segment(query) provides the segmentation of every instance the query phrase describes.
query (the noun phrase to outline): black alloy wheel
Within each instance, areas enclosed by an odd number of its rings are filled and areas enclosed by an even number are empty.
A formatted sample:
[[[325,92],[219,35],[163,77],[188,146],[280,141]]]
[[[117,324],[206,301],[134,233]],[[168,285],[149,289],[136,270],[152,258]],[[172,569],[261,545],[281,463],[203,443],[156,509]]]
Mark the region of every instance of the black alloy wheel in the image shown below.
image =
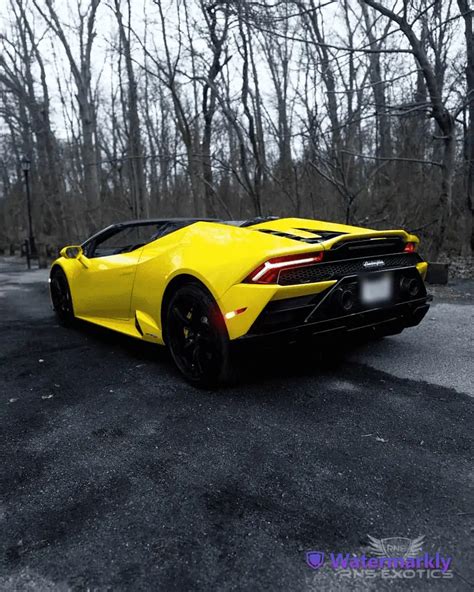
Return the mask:
[[[51,276],[50,289],[53,308],[60,322],[66,325],[71,324],[74,319],[73,305],[69,285],[65,274],[60,268],[53,271]]]
[[[171,298],[167,309],[166,322],[166,342],[172,357],[178,368],[189,382],[197,386],[214,386],[227,382],[230,376],[229,370],[230,366],[229,339],[223,317],[215,301],[206,289],[198,284],[187,284],[178,289]]]

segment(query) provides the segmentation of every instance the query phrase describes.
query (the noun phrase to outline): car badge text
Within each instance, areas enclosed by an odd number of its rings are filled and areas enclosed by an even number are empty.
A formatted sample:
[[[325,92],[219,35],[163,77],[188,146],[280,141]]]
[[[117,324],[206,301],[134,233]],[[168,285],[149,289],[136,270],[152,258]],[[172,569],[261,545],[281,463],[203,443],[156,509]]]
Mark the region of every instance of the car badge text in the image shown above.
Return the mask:
[[[385,266],[385,262],[382,260],[376,260],[372,261],[364,261],[363,263],[363,267],[368,268],[376,267],[380,267]]]

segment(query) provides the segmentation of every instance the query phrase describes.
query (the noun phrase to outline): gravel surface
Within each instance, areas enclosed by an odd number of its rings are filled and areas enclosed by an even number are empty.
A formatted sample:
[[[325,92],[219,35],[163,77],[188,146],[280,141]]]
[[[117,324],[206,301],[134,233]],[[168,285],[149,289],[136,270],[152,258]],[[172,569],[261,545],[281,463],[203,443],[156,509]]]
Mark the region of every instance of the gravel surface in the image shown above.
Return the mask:
[[[238,386],[218,391],[199,391],[185,384],[175,370],[165,350],[83,324],[69,330],[58,326],[50,309],[44,271],[25,272],[9,260],[0,260],[0,406],[2,471],[0,475],[0,591],[203,590],[287,591],[346,590],[472,590],[473,523],[472,456],[473,410],[472,323],[474,300],[466,283],[436,291],[436,302],[421,325],[392,338],[313,356],[289,349],[250,356]],[[305,551],[360,553],[367,551],[367,534],[380,538],[425,536],[424,550],[453,556],[453,577],[449,580],[358,578],[342,577],[326,567],[313,571],[305,564]]]

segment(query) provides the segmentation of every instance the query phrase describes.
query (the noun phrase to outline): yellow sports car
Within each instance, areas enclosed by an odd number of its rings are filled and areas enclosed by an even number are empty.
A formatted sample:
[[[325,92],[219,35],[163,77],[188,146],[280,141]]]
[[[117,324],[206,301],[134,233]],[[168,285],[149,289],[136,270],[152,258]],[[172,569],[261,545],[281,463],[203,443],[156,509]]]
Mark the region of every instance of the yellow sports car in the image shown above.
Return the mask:
[[[254,339],[289,340],[322,334],[368,331],[377,336],[398,333],[406,327],[417,325],[428,311],[430,299],[423,284],[428,266],[417,253],[418,238],[402,230],[379,231],[303,218],[258,218],[245,221],[193,219],[157,219],[114,224],[92,236],[81,245],[65,247],[51,268],[50,285],[53,306],[61,322],[67,323],[77,318],[153,343],[166,344],[179,370],[193,384],[208,385],[225,381],[231,370],[232,342]]]

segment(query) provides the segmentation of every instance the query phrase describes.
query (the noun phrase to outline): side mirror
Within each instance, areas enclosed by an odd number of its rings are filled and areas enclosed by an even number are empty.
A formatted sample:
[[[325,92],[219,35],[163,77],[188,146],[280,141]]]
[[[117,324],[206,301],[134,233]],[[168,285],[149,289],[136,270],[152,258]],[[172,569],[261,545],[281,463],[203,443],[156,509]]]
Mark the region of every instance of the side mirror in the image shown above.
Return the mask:
[[[82,248],[83,247],[74,245],[75,246],[67,246],[63,248],[60,252],[60,255],[65,258],[70,259],[79,259],[83,254]]]
[[[72,246],[67,246],[63,248],[60,252],[61,256],[67,259],[77,259],[85,268],[89,268],[87,263],[88,259],[86,257],[83,253],[82,247],[79,245],[74,245]]]

